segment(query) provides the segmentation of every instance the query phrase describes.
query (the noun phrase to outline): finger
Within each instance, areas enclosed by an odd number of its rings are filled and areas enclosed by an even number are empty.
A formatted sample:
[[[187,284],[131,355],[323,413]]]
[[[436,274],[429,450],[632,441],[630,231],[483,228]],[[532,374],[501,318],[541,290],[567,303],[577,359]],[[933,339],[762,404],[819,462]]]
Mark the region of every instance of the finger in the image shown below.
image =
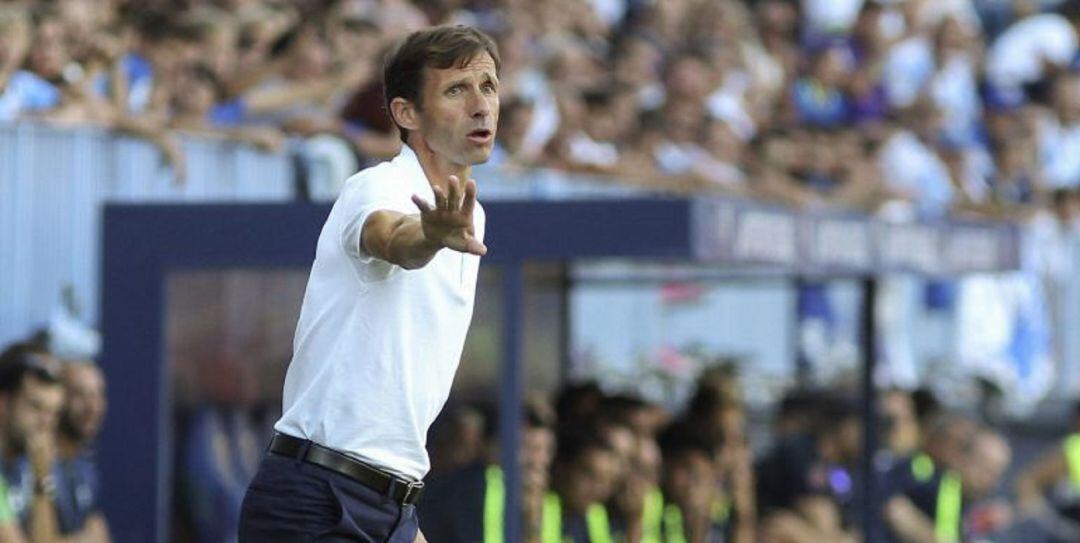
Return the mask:
[[[427,213],[432,211],[435,209],[432,204],[425,200],[421,197],[414,194],[411,199],[415,205],[419,208],[422,213]]]
[[[446,194],[441,187],[433,186],[433,191],[435,198],[435,202],[436,208],[441,210],[448,209],[448,204]]]
[[[479,256],[485,256],[487,252],[487,249],[485,245],[475,238],[469,237],[466,242],[465,252]]]
[[[450,175],[447,187],[448,210],[455,211],[459,210],[461,207],[461,196],[460,181],[458,176]]]
[[[477,193],[478,191],[476,181],[471,179],[465,184],[464,191],[464,199],[461,210],[463,214],[470,216],[472,215],[475,207]]]

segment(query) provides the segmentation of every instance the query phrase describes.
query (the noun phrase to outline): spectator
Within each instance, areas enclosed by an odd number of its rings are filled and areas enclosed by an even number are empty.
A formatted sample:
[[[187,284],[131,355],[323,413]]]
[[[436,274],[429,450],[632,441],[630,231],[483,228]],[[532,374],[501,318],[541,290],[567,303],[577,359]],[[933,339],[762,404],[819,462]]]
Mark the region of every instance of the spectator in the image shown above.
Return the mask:
[[[925,453],[915,455],[909,462],[898,463],[886,476],[886,499],[883,518],[896,541],[958,541],[969,537],[964,531],[976,529],[974,523],[964,521],[965,516],[977,502],[989,496],[998,484],[1011,456],[1009,446],[998,434],[979,427],[967,418],[951,414],[938,416],[928,427],[924,447]]]
[[[1018,92],[1026,90],[1065,69],[1075,60],[1078,50],[1078,29],[1080,25],[1080,3],[1075,0],[1066,0],[1061,6],[1059,13],[1044,13],[1032,15],[1019,20],[1003,32],[992,44],[987,55],[986,66],[988,81],[997,88],[1005,92]]]
[[[663,498],[660,490],[661,454],[655,438],[656,422],[652,408],[647,404],[634,398],[619,396],[606,398],[602,410],[601,420],[609,441],[624,451],[625,467],[608,506],[613,533],[629,541],[650,541],[659,536]]]
[[[902,390],[894,389],[882,393],[881,400],[882,426],[884,430],[884,438],[887,454],[893,459],[899,459],[909,457],[918,449],[921,439],[921,430],[917,416],[914,400],[910,394]]]
[[[1052,86],[1052,108],[1040,111],[1036,121],[1036,125],[1042,174],[1049,186],[1063,188],[1080,187],[1080,73],[1063,73],[1056,78]]]
[[[424,533],[433,534],[448,543],[470,543],[483,540],[492,532],[503,533],[503,512],[505,493],[503,469],[497,464],[498,454],[496,435],[497,421],[490,418],[485,422],[487,449],[483,457],[429,482],[421,507],[420,519]],[[551,540],[541,538],[546,522],[550,523],[558,512],[555,505],[559,500],[549,492],[548,474],[555,448],[554,431],[554,417],[550,406],[534,397],[528,403],[523,417],[520,474],[522,478],[522,540],[528,543],[538,543]]]
[[[1075,539],[1080,533],[1080,403],[1072,409],[1065,439],[1060,441],[1023,469],[1016,481],[1016,491],[1020,513],[1026,517],[1032,519],[1044,530],[1061,542]]]
[[[855,515],[855,482],[852,474],[859,454],[861,434],[857,412],[852,401],[840,398],[823,399],[810,433],[796,435],[778,443],[756,466],[758,510],[763,519],[762,530],[765,539],[779,542],[852,541],[851,523]]]
[[[26,10],[16,5],[0,7],[0,90],[0,121],[9,122],[28,115],[40,115],[59,107],[61,100],[61,91],[43,77],[22,68],[34,36],[30,24],[29,15]]]
[[[61,534],[88,543],[108,543],[110,539],[108,528],[99,503],[100,490],[95,458],[91,448],[97,436],[105,416],[107,399],[104,377],[99,367],[89,361],[67,362],[63,369],[64,395],[64,406],[60,416],[58,439],[59,476],[57,480],[56,508],[58,516],[58,527]]]
[[[612,497],[620,467],[620,458],[609,442],[601,438],[586,427],[576,424],[558,433],[557,450],[552,470],[552,487],[561,502],[561,533],[575,543],[589,543],[602,534],[610,534],[610,519],[604,504]],[[576,419],[559,419],[564,421]]]
[[[17,344],[8,348],[0,357],[0,420],[3,448],[0,463],[7,486],[8,503],[31,541],[57,541],[59,532],[54,501],[56,496],[57,446],[56,439],[57,423],[64,399],[59,361],[33,346],[26,344]]]
[[[796,81],[793,87],[791,98],[798,121],[807,125],[819,127],[836,127],[848,122],[849,106],[844,91],[847,87],[851,74],[854,69],[854,59],[847,48],[837,45],[829,45],[814,55],[810,63],[810,69],[807,74]]]
[[[728,536],[726,522],[730,514],[722,502],[718,502],[717,487],[709,482],[718,480],[714,459],[716,451],[712,445],[688,427],[676,424],[666,430],[660,438],[661,451],[664,458],[662,484],[664,501],[663,516],[663,530],[668,537],[680,538],[690,543],[707,543],[726,540]],[[714,512],[714,506],[719,503],[719,507]]]

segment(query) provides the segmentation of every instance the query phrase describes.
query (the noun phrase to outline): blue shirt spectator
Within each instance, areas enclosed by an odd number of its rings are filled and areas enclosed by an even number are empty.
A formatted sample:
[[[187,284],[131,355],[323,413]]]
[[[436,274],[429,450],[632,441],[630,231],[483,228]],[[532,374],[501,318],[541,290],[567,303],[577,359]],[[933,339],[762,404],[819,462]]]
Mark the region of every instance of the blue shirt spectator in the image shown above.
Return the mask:
[[[26,113],[40,113],[54,109],[60,105],[62,96],[60,89],[50,82],[33,73],[21,70],[14,72],[0,94],[0,122],[11,122],[21,117]]]
[[[100,482],[92,454],[84,453],[73,459],[59,462],[57,468],[55,505],[58,519],[58,527],[61,534],[65,535],[79,532],[85,525],[88,518],[99,511]]]

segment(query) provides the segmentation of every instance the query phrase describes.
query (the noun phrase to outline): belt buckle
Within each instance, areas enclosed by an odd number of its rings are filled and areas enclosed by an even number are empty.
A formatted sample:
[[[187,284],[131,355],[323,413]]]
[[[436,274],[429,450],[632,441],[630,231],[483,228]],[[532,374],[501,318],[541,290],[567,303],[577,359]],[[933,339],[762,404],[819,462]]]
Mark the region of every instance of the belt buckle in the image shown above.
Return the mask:
[[[412,481],[407,484],[406,489],[405,495],[402,499],[402,504],[408,504],[410,500],[414,495],[418,495],[420,491],[424,488],[424,483],[421,481]]]

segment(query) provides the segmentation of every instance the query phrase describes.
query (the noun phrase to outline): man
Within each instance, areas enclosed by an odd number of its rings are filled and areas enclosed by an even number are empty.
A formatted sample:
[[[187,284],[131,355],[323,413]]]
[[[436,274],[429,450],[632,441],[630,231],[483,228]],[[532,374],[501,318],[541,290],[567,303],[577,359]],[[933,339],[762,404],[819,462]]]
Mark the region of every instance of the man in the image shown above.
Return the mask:
[[[1067,436],[1022,470],[1015,485],[1018,504],[1021,514],[1035,522],[1043,530],[1047,532],[1052,541],[1070,541],[1080,539],[1080,402],[1073,409]]]
[[[90,448],[100,429],[106,410],[105,380],[100,368],[94,363],[87,361],[73,361],[65,365],[62,375],[65,392],[65,400],[60,419],[58,439],[59,465],[59,477],[57,481],[57,494],[55,499],[60,533],[86,543],[106,543],[110,541],[107,525],[98,505],[99,486],[96,464]]]
[[[54,501],[56,486],[56,428],[65,393],[60,380],[60,365],[58,360],[27,344],[17,344],[0,353],[0,433],[3,447],[0,453],[0,469],[7,484],[7,503],[0,506],[0,517],[6,517],[4,505],[10,506],[31,541],[58,541],[57,519]]]
[[[563,534],[563,541],[569,540],[575,543],[603,543],[611,539],[611,523],[605,503],[612,497],[620,468],[620,458],[612,443],[600,436],[596,430],[591,428],[569,428],[559,434],[552,471],[552,487],[557,496],[560,510],[558,529],[553,531]]]
[[[728,540],[727,536],[729,511],[721,511],[729,505],[720,499],[719,489],[716,483],[719,479],[716,469],[716,445],[708,440],[697,427],[677,422],[660,435],[660,445],[663,455],[661,516],[659,530],[667,541],[685,541],[693,543],[711,543]]]
[[[321,233],[298,325],[293,358],[285,379],[282,417],[275,426],[277,432],[244,501],[239,532],[241,542],[293,541],[314,538],[327,541],[422,541],[414,508],[430,463],[424,446],[427,430],[447,399],[472,314],[480,255],[485,255],[483,209],[476,203],[477,184],[469,178],[471,166],[485,161],[492,149],[499,111],[498,80],[499,56],[493,41],[473,28],[437,27],[411,34],[389,57],[384,72],[386,105],[406,144],[395,159],[358,173],[347,182]]]
[[[996,523],[993,517],[999,516],[995,506],[984,509],[977,523],[971,513],[971,505],[989,496],[997,486],[1011,459],[1011,450],[1006,441],[996,432],[978,427],[974,422],[960,415],[943,414],[929,424],[923,453],[913,456],[910,462],[899,462],[885,477],[885,505],[883,513],[888,532],[888,540],[909,543],[955,543],[963,540],[982,526]]]
[[[952,466],[962,463],[978,432],[977,424],[965,416],[953,413],[941,413],[928,422],[921,450],[893,463],[882,476],[884,501],[883,518],[886,529],[885,541],[921,541],[934,542],[947,531],[957,530],[960,522],[957,499],[958,490],[962,492],[962,484]]]
[[[852,475],[861,450],[861,434],[859,414],[853,399],[840,397],[821,397],[810,433],[790,437],[782,441],[756,466],[758,507],[763,519],[761,528],[764,539],[785,543],[803,543],[826,541],[841,543],[856,540],[847,529],[858,505],[854,495],[857,484]]]
[[[494,461],[498,458],[497,417],[489,417],[485,425],[486,438],[489,444],[487,458],[472,463],[431,482],[421,506],[421,524],[425,534],[436,534],[440,543],[500,543],[504,540],[505,484],[503,468]],[[556,512],[548,495],[548,475],[555,448],[554,425],[554,413],[548,404],[537,398],[527,402],[522,422],[522,427],[519,471],[522,482],[521,514],[523,521],[521,540],[526,543],[551,543],[551,537],[542,540],[544,520],[551,523]]]

